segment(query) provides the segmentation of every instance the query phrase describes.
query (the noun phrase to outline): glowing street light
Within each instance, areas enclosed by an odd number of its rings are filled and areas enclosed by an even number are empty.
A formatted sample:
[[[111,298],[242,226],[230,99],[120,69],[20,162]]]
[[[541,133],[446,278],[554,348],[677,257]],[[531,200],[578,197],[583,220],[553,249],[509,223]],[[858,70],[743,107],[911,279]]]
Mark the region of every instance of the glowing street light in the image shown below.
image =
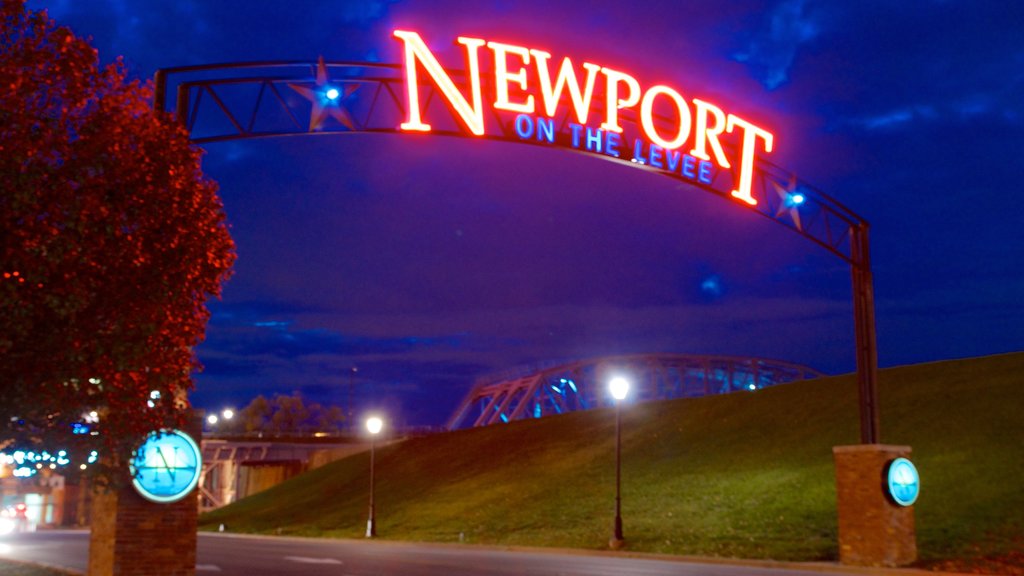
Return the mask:
[[[366,537],[371,538],[376,536],[375,516],[374,490],[375,484],[375,438],[381,431],[383,427],[383,422],[381,418],[374,416],[366,419],[366,426],[371,438],[370,465],[370,488],[369,511],[369,517],[367,525]]]
[[[383,421],[378,417],[371,417],[367,419],[366,424],[367,430],[373,435],[378,434],[382,429],[383,425]]]
[[[227,408],[222,411],[221,416],[222,418],[226,420],[230,420],[234,417],[235,413],[234,413],[233,409]]]
[[[630,386],[629,381],[622,377],[614,377],[609,384],[609,390],[613,398],[617,401],[624,400],[628,394]]]
[[[616,416],[616,498],[614,528],[613,536],[609,543],[611,548],[616,549],[621,548],[624,543],[621,514],[621,403],[628,396],[630,385],[628,380],[622,377],[614,377],[609,383],[609,391],[615,400]]]
[[[208,424],[212,426],[215,425],[219,421],[219,417],[215,414],[209,414],[206,419]]]

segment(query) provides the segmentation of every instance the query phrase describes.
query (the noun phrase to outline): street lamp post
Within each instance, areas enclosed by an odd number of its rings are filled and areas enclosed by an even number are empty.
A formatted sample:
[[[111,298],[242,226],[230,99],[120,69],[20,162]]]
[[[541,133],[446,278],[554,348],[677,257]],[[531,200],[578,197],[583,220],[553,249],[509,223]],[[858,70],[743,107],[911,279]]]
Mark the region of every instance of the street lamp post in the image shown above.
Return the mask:
[[[628,395],[630,384],[624,377],[614,377],[609,384],[610,392],[615,400],[616,416],[616,496],[614,529],[613,536],[608,544],[614,549],[621,548],[624,544],[621,513],[621,403]]]
[[[366,533],[366,538],[376,537],[375,508],[374,494],[375,490],[375,440],[376,436],[381,430],[383,426],[383,421],[378,417],[371,417],[366,420],[366,427],[370,435],[371,440],[370,461],[370,486],[369,509],[369,516]]]

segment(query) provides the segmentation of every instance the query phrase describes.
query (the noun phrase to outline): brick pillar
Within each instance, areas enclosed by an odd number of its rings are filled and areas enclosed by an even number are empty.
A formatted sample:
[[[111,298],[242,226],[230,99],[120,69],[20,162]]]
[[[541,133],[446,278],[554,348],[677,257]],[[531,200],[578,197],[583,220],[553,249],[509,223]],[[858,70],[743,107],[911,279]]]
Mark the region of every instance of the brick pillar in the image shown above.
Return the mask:
[[[198,487],[180,501],[165,504],[150,502],[138,494],[128,481],[121,489],[106,491],[102,488],[94,488],[91,524],[88,576],[195,576],[198,511]],[[194,425],[186,430],[199,444],[201,431],[201,425]]]
[[[92,492],[91,499],[89,559],[87,576],[108,576],[114,574],[114,547],[116,539],[116,522],[118,498],[115,492],[96,487],[95,483],[89,482],[89,488]]]
[[[908,565],[916,560],[917,554],[913,507],[899,506],[890,499],[887,492],[885,475],[888,463],[898,457],[909,457],[912,448],[905,446],[877,445],[854,445],[833,447],[836,475],[840,562],[844,564],[893,567]]]

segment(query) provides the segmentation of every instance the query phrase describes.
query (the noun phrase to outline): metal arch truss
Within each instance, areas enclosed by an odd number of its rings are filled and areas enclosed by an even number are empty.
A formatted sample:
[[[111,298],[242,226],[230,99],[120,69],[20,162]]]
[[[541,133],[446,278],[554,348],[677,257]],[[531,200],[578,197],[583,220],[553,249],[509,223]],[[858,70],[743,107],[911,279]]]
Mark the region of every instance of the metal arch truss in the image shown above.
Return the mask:
[[[198,145],[243,139],[317,134],[403,133],[414,139],[424,134],[402,132],[400,125],[407,117],[402,65],[358,62],[324,62],[322,58],[317,62],[259,62],[220,64],[162,69],[155,74],[155,109],[173,113]],[[623,155],[618,157],[572,143],[568,101],[552,119],[555,135],[553,143],[524,133],[516,114],[490,110],[483,137],[469,134],[433,83],[425,82],[419,87],[423,116],[434,126],[430,134],[501,141],[558,148],[616,162],[670,178],[720,196],[791,229],[848,263],[852,268],[862,443],[878,443],[877,388],[877,364],[872,284],[868,243],[868,223],[825,193],[800,180],[793,174],[758,157],[754,164],[751,192],[758,204],[752,206],[731,197],[737,178],[736,169],[721,169],[709,162],[710,172],[703,180],[680,169],[657,168],[632,158],[631,142],[640,137],[639,116],[631,109],[621,110]],[[493,101],[495,84],[492,74],[481,72],[482,99]],[[656,115],[654,124],[665,133],[670,133],[672,118]],[[465,91],[465,73],[449,72],[454,81]],[[601,98],[595,95],[593,106],[603,105]]]
[[[450,430],[482,426],[614,405],[607,389],[607,382],[615,375],[627,376],[631,383],[630,395],[633,401],[645,401],[708,396],[740,391],[753,391],[778,384],[824,376],[819,371],[798,364],[755,358],[669,354],[649,354],[605,357],[572,362],[493,382],[480,383],[470,392],[453,414],[447,425]]]

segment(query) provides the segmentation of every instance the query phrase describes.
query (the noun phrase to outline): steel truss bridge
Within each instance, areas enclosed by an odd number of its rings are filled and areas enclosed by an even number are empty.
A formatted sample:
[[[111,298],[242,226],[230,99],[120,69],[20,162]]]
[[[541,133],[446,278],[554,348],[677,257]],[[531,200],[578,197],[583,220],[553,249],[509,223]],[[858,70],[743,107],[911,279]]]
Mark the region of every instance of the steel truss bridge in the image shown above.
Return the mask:
[[[404,94],[402,65],[364,62],[326,62],[321,58],[318,62],[274,61],[214,64],[160,69],[155,76],[155,110],[172,113],[197,145],[267,137],[402,133],[408,138],[426,137],[399,130],[408,112]],[[869,226],[867,221],[822,191],[797,178],[794,173],[758,157],[754,165],[751,193],[759,200],[755,206],[733,201],[729,195],[737,176],[734,171],[712,167],[709,181],[702,181],[674,172],[584,149],[567,148],[564,143],[556,148],[626,165],[675,180],[716,195],[740,207],[755,212],[803,236],[850,265],[855,332],[861,443],[879,444],[876,336],[873,285],[869,252]],[[422,108],[434,127],[430,134],[540,146],[547,144],[517,135],[515,115],[490,110],[484,136],[471,136],[459,125],[438,88],[428,81],[419,87]],[[634,109],[620,110],[624,134],[637,134],[640,118]],[[496,84],[492,72],[480,72],[482,98],[494,101]],[[552,121],[563,139],[571,121],[568,105],[562,105]],[[654,123],[661,133],[670,133],[673,119],[655,114]],[[449,71],[453,81],[465,91],[466,73]],[[594,106],[603,106],[603,99],[595,95]],[[735,147],[723,142],[723,147],[735,153]]]
[[[200,512],[206,512],[234,502],[293,476],[337,459],[368,450],[370,444],[363,442],[327,444],[291,442],[279,440],[254,441],[207,438],[201,441],[202,463],[199,485],[200,496],[199,500]],[[264,478],[258,482],[250,478],[252,469],[258,467],[273,467],[277,469],[270,483]]]
[[[603,357],[572,362],[536,370],[531,373],[476,385],[453,414],[447,425],[449,430],[482,426],[614,405],[607,389],[607,382],[615,375],[627,376],[631,383],[631,397],[636,401],[645,401],[706,396],[741,391],[752,391],[778,384],[820,377],[824,374],[806,366],[780,361],[754,358],[673,354],[647,354]]]

